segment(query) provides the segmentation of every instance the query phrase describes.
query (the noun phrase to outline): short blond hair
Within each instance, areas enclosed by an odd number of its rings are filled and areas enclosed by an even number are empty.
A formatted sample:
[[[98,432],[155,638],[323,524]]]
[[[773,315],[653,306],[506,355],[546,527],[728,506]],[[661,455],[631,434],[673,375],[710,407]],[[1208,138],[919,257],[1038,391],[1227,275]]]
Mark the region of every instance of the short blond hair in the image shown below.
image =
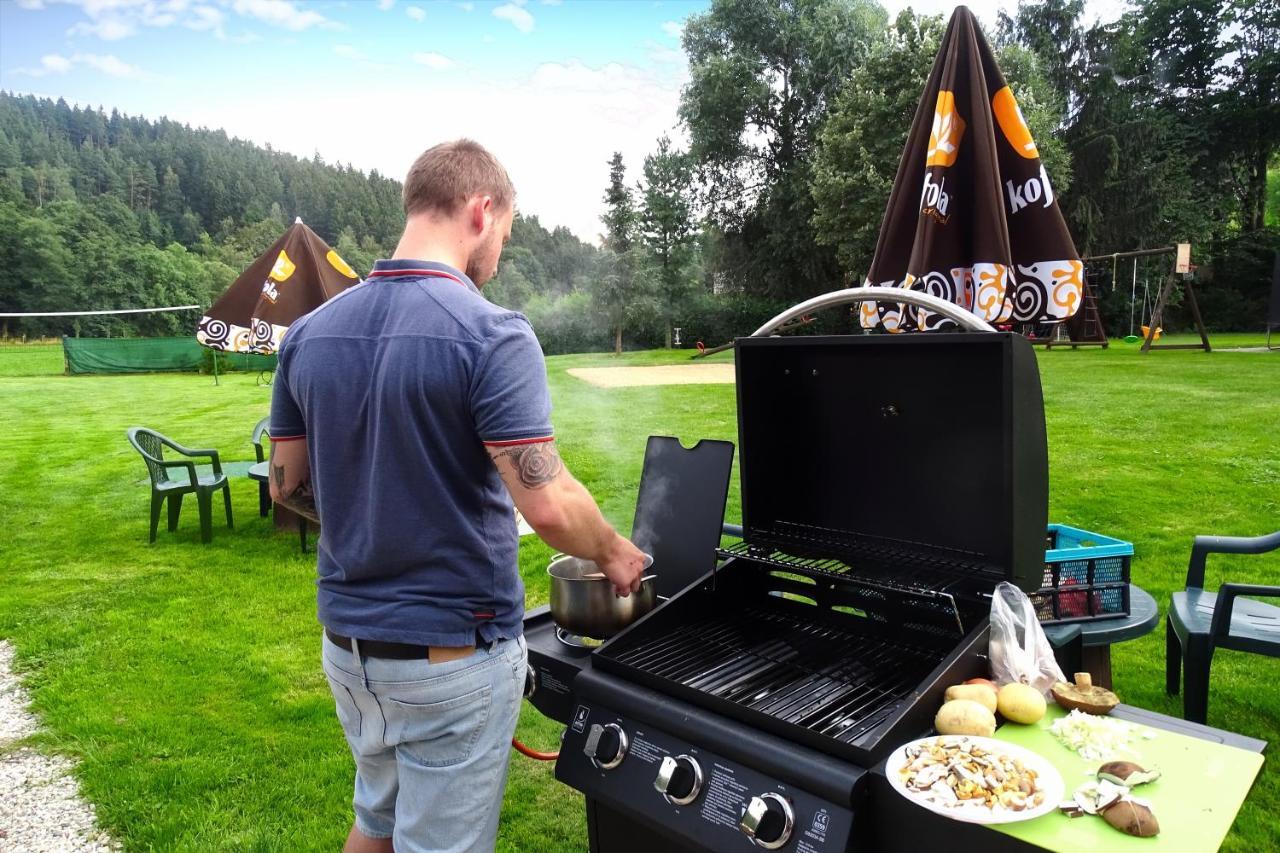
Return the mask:
[[[492,154],[477,142],[465,138],[439,144],[425,151],[411,167],[404,183],[402,198],[406,215],[430,212],[453,215],[466,200],[478,195],[490,195],[497,210],[507,210],[514,202],[515,192],[506,170]]]

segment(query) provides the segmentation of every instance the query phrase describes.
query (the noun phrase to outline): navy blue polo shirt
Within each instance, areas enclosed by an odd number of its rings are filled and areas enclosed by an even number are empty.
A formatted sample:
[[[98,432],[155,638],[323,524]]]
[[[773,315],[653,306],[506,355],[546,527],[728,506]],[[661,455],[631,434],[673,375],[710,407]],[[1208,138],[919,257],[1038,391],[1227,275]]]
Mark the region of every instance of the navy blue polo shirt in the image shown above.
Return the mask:
[[[521,635],[524,592],[518,569],[518,538],[513,504],[485,446],[551,441],[550,404],[543,355],[526,317],[488,302],[466,275],[444,264],[412,260],[380,260],[366,281],[345,291],[293,324],[282,341],[273,389],[269,431],[274,442],[306,438],[314,495],[323,531],[318,547],[318,616],[324,626],[344,636],[414,644],[459,646]]]

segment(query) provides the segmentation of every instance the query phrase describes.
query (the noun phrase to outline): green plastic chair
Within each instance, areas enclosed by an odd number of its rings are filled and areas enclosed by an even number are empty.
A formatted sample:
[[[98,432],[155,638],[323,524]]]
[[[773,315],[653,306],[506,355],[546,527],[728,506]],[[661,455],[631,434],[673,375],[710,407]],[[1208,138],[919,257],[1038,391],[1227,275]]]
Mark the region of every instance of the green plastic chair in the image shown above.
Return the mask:
[[[1231,583],[1221,583],[1216,593],[1204,589],[1206,555],[1211,554],[1261,554],[1280,549],[1280,531],[1268,535],[1253,537],[1196,536],[1193,544],[1184,591],[1173,593],[1166,623],[1166,693],[1177,695],[1181,674],[1185,720],[1205,724],[1207,716],[1210,669],[1215,650],[1221,648],[1280,658],[1280,608],[1244,596],[1280,598],[1280,586]]]
[[[144,457],[151,480],[150,542],[154,543],[162,504],[168,499],[168,531],[176,531],[184,494],[195,492],[199,506],[202,542],[207,543],[212,539],[211,501],[214,491],[223,490],[227,528],[234,528],[229,483],[222,470],[218,453],[212,449],[188,449],[153,430],[141,427],[127,429],[129,443]],[[189,460],[204,457],[211,458],[213,475],[197,476],[194,462]],[[187,458],[180,460],[165,460],[163,451],[166,447]],[[168,472],[172,469],[185,469],[186,477],[171,479]]]
[[[265,417],[258,421],[253,430],[251,440],[254,446],[257,464],[266,461],[267,456],[264,450],[264,440],[269,440],[269,418]],[[272,507],[272,500],[270,494],[268,482],[259,482],[259,507],[260,517],[267,517]]]

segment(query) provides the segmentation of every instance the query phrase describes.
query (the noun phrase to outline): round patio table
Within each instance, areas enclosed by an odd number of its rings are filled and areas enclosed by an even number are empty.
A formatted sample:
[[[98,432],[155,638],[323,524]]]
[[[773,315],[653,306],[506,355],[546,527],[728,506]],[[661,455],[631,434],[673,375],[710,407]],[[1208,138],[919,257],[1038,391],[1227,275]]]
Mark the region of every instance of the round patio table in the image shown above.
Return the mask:
[[[1138,586],[1130,584],[1130,612],[1129,616],[1082,622],[1044,626],[1045,633],[1056,651],[1072,645],[1078,638],[1080,643],[1080,669],[1091,673],[1095,685],[1112,688],[1111,648],[1113,644],[1139,638],[1151,632],[1159,622],[1158,607],[1153,597]],[[1069,680],[1072,672],[1066,672]]]
[[[307,538],[308,520],[303,516],[297,514],[277,503],[273,503],[276,527],[282,527],[287,525],[291,517],[295,518],[299,532],[302,553],[308,553]],[[269,474],[269,461],[263,461],[250,467],[247,473],[249,478],[261,483],[268,482]]]

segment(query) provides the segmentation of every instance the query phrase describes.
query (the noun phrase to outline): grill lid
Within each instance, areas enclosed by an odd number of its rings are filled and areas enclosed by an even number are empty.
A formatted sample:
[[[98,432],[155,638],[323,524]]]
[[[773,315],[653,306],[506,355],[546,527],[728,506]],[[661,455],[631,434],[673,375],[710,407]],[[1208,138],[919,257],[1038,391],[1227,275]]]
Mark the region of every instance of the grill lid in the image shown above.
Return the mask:
[[[939,568],[939,577],[968,577],[986,591],[1006,579],[1028,592],[1040,588],[1047,523],[1048,473],[1042,391],[1033,348],[1022,336],[1010,332],[738,339],[736,357],[743,523],[746,542],[793,553],[834,556],[877,573],[915,571],[921,560]]]

